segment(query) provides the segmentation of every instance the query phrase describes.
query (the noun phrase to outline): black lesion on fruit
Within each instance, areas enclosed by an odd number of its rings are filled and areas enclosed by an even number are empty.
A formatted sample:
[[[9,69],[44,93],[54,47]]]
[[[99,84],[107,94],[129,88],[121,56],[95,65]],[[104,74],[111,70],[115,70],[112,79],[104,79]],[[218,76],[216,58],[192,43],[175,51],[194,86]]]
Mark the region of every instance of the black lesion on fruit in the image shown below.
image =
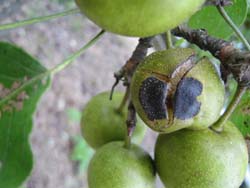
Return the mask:
[[[154,77],[149,77],[142,82],[139,93],[139,100],[149,120],[153,121],[156,120],[166,119],[167,115],[166,114],[166,107],[165,103],[167,91],[167,84],[161,81]]]
[[[198,114],[200,110],[201,103],[197,101],[197,97],[202,93],[203,87],[202,83],[197,80],[193,78],[185,78],[179,82],[174,98],[174,114],[175,118],[183,120],[191,118]]]

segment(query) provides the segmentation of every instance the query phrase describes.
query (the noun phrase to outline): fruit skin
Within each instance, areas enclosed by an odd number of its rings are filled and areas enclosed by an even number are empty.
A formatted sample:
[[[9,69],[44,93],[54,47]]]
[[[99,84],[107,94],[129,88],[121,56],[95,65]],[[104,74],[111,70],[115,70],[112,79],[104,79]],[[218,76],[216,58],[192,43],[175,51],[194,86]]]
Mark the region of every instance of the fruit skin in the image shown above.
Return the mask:
[[[98,149],[94,156],[90,162],[88,169],[88,182],[89,188],[154,188],[155,180],[155,172],[152,160],[150,156],[138,146],[133,143],[130,149],[123,148],[124,142],[118,141],[109,143]]]
[[[122,35],[128,36],[141,37],[145,37],[155,35],[164,32],[173,28],[180,24],[186,20],[199,9],[199,7],[203,4],[205,0],[138,0],[80,0],[75,0],[77,5],[80,9],[88,18],[94,22],[99,26],[104,29],[108,31]]]
[[[158,137],[155,148],[155,158],[156,168],[161,179],[168,188],[220,188],[224,187],[229,188],[238,188],[241,184],[244,178],[246,172],[248,161],[248,156],[246,144],[242,135],[236,127],[231,122],[227,122],[222,133],[215,132],[210,129],[195,131],[185,129],[169,134],[162,134]]]
[[[103,92],[93,97],[89,102],[88,102],[83,111],[81,121],[81,131],[83,136],[88,144],[92,147],[96,149],[108,142],[119,140],[124,140],[126,132],[126,124],[127,110],[125,106],[122,115],[115,111],[119,106],[123,98],[124,93],[118,92],[114,92],[112,100],[110,102],[109,98],[110,92]],[[146,131],[146,127],[140,118],[137,118],[137,125],[134,132],[132,136],[132,141],[136,143],[140,143],[144,137]]]
[[[204,129],[213,124],[219,117],[224,104],[225,94],[224,84],[221,79],[214,65],[206,58],[199,60],[195,66],[184,76],[182,80],[187,79],[192,79],[198,81],[201,85],[201,92],[195,98],[195,102],[199,105],[196,114],[182,119],[178,117],[174,114],[173,122],[168,123],[169,117],[154,117],[150,119],[140,100],[140,91],[143,85],[143,82],[149,78],[153,78],[157,80],[162,81],[157,76],[158,73],[162,76],[169,77],[178,65],[194,57],[194,50],[187,48],[181,48],[179,49],[170,49],[168,50],[155,52],[148,56],[146,58],[138,67],[135,72],[132,79],[131,86],[132,100],[137,112],[143,121],[151,128],[156,131],[161,132],[169,133],[180,129],[187,128],[198,130],[199,129]],[[158,108],[159,104],[167,106],[166,104],[172,102],[174,99],[168,100],[166,98],[166,94],[164,94],[163,98],[155,97],[155,106],[151,109],[156,112],[162,111],[161,114],[167,114],[166,109],[155,110]],[[166,90],[157,88],[156,90],[149,99],[150,101],[156,94],[154,93],[164,93]],[[192,92],[194,89],[192,85],[189,88]],[[180,99],[185,99],[185,97],[180,97]],[[175,111],[175,106],[173,106],[173,111]],[[154,86],[151,83],[149,85]],[[177,87],[179,88],[180,83]],[[189,104],[187,106],[189,109]]]

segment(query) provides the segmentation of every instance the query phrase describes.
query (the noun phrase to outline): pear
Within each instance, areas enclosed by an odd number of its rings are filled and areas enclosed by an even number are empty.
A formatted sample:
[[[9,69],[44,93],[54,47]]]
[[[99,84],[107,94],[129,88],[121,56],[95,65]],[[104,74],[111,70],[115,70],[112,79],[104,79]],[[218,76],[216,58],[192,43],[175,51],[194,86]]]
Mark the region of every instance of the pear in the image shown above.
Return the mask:
[[[162,181],[167,188],[223,188],[221,187],[230,188],[239,188],[244,178],[246,172],[248,161],[248,156],[247,147],[243,137],[239,131],[231,122],[227,122],[222,132],[218,133],[208,128],[203,130],[196,131],[185,129],[168,134],[160,134],[158,137],[155,148],[155,158],[156,168]]]
[[[217,121],[220,116],[221,111],[224,105],[225,97],[225,89],[224,84],[214,64],[207,58],[197,59],[193,50],[189,48],[180,48],[178,49],[171,49],[155,52],[146,57],[144,61],[138,66],[132,78],[131,87],[132,100],[137,112],[143,121],[152,129],[158,132],[167,133],[173,132],[184,128],[188,128],[194,130],[205,129]]]
[[[123,98],[124,93],[120,92],[114,92],[112,100],[109,100],[109,92],[103,92],[93,97],[89,102],[88,102],[83,111],[81,121],[81,131],[84,138],[89,145],[95,149],[96,149],[105,144],[112,141],[124,140],[126,133],[126,126],[127,109],[126,105],[121,113],[117,112],[117,108],[118,108]],[[140,144],[144,136],[146,131],[146,127],[140,118],[137,118],[137,125],[133,134],[132,138],[132,142]]]
[[[199,9],[206,0],[75,0],[80,10],[91,20],[99,26],[104,29],[111,32],[118,34],[127,36],[140,37],[144,37],[151,36],[165,32],[172,29],[186,20]]]
[[[89,164],[88,171],[88,182],[89,188],[154,188],[155,184],[155,171],[154,167],[153,162],[149,154],[145,152],[142,148],[134,144],[128,149],[124,147],[124,143],[120,141],[115,141],[107,144],[99,148],[91,160]]]

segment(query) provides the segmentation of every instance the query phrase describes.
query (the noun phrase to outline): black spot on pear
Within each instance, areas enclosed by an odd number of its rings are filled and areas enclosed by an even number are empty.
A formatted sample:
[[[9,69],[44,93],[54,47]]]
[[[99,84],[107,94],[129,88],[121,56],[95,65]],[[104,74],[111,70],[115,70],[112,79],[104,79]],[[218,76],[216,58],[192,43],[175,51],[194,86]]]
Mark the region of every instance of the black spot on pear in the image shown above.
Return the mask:
[[[154,77],[149,77],[143,81],[140,88],[139,95],[139,100],[149,120],[154,121],[152,120],[156,120],[165,119],[167,115],[166,114],[167,111],[165,102],[167,93],[167,84],[161,81]]]
[[[191,118],[198,114],[200,110],[201,103],[197,101],[197,97],[202,94],[203,87],[202,83],[197,80],[193,78],[183,78],[178,85],[174,98],[174,116],[178,119],[184,120],[187,119]]]

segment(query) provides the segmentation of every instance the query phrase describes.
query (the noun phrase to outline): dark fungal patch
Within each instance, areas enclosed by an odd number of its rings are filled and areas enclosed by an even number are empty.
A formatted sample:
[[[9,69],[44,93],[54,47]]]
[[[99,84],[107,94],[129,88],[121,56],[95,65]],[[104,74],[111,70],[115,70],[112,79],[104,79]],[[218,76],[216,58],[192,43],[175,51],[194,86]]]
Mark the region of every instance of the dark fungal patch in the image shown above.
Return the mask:
[[[175,118],[183,120],[191,118],[198,114],[200,110],[201,103],[197,101],[197,97],[202,93],[203,87],[202,83],[197,80],[193,78],[185,78],[179,82],[174,98],[174,114]]]
[[[153,121],[156,120],[166,119],[167,115],[166,114],[166,107],[165,103],[167,92],[167,84],[161,81],[154,77],[149,77],[143,81],[139,92],[139,100],[149,120]]]

